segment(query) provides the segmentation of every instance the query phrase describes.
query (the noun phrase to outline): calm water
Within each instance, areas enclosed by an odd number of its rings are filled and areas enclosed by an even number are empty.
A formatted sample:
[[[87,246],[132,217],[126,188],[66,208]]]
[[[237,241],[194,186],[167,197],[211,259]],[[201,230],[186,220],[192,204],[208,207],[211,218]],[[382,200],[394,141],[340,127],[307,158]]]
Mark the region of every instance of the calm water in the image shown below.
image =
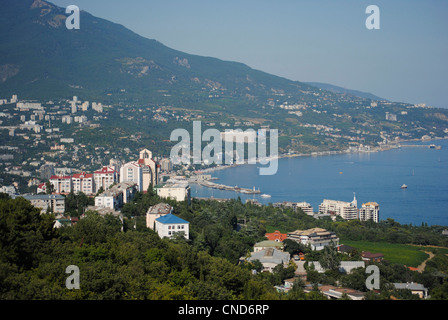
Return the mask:
[[[255,199],[264,204],[284,201],[309,202],[317,212],[320,203],[325,199],[352,201],[355,192],[359,208],[364,202],[374,201],[380,204],[380,221],[391,217],[400,223],[419,225],[424,221],[429,225],[448,225],[448,140],[439,140],[434,143],[443,146],[441,150],[409,147],[381,152],[349,154],[327,156],[287,158],[279,160],[278,172],[272,176],[259,176],[258,165],[244,165],[211,173],[220,180],[215,181],[226,185],[260,189],[262,193],[270,194],[272,198],[263,198],[258,195],[246,195],[234,192],[211,189],[192,184],[192,197],[236,198],[240,196],[243,202],[247,199]],[[403,183],[409,187],[405,190],[400,188]],[[428,145],[432,143],[415,143],[408,144],[423,144]]]

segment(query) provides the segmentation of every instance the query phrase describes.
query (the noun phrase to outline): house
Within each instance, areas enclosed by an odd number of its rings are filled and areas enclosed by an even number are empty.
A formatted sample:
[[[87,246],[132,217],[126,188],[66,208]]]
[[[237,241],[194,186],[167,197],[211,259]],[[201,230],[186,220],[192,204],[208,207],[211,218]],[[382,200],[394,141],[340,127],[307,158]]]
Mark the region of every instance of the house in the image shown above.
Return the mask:
[[[258,252],[269,248],[274,248],[278,250],[283,251],[284,245],[282,242],[274,241],[270,240],[267,240],[256,243],[254,246],[254,252]]]
[[[277,291],[282,292],[289,292],[292,288],[294,284],[294,282],[298,279],[296,278],[289,278],[284,280],[284,284],[282,285],[273,286],[275,287]]]
[[[406,290],[404,289],[410,290],[412,294],[416,294],[417,295],[422,299],[426,299],[428,296],[428,289],[423,286],[422,284],[412,282],[410,283],[395,283],[393,284],[395,289],[400,290]]]
[[[341,299],[345,293],[351,300],[363,300],[364,298],[365,293],[364,293],[360,291],[348,288],[341,287],[337,287],[330,285],[319,285],[318,287],[319,291],[329,299]],[[307,285],[304,290],[304,292],[308,293],[312,291],[313,290],[311,285]]]
[[[159,203],[149,208],[146,214],[146,226],[154,231],[155,227],[155,220],[160,217],[168,214],[172,213],[173,207],[172,208],[169,204],[163,203]]]
[[[155,230],[158,234],[160,238],[166,237],[171,238],[177,233],[183,233],[183,236],[187,239],[189,239],[189,222],[182,219],[176,216],[171,213],[163,215],[155,219]]]
[[[331,243],[338,245],[339,240],[335,232],[327,231],[326,229],[318,228],[313,228],[306,230],[297,230],[293,232],[289,233],[287,238],[306,245],[310,245],[313,250],[322,250],[323,248]]]
[[[46,213],[47,209],[51,211],[56,214],[63,214],[65,211],[65,198],[60,195],[55,194],[51,195],[25,195],[22,197],[31,202],[32,205],[37,208],[41,208],[41,213]]]
[[[266,233],[265,236],[268,240],[280,242],[282,242],[286,239],[288,235],[285,233],[281,233],[277,230],[276,230],[272,233]]]
[[[46,191],[46,184],[44,183],[40,183],[37,188],[37,189],[36,193],[39,194],[44,193],[45,195]]]
[[[76,224],[79,220],[79,218],[75,217],[61,217],[56,219],[53,228],[59,228],[67,226],[72,226]]]
[[[287,267],[290,260],[290,254],[286,252],[283,252],[274,248],[269,248],[252,253],[250,257],[246,260],[250,262],[258,260],[262,263],[264,272],[272,272],[277,265],[281,264],[285,267]]]
[[[367,251],[363,251],[362,254],[362,260],[366,261],[375,262],[380,262],[383,260],[384,256],[382,253],[372,253]]]
[[[350,246],[342,244],[337,246],[337,250],[340,254],[341,253],[349,255],[353,254],[356,250],[357,249]]]

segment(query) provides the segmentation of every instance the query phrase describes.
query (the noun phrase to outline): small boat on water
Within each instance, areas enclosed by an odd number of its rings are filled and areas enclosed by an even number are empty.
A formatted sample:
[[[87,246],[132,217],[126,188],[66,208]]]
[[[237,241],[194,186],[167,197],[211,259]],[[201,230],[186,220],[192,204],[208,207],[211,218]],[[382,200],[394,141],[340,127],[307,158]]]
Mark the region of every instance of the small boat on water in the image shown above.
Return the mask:
[[[407,189],[407,185],[405,184],[404,183],[401,187],[401,189]]]
[[[272,196],[268,194],[262,194],[261,197],[265,198],[269,198]]]

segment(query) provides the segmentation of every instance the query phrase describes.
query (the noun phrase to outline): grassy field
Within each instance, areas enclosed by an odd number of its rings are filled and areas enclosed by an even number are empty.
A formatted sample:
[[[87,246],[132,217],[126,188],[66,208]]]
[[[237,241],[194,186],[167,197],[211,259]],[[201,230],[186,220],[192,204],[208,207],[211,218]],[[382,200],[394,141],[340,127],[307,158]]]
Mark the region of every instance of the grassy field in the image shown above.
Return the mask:
[[[402,244],[395,244],[380,242],[354,241],[349,241],[341,240],[340,243],[348,245],[355,248],[359,251],[369,251],[373,253],[380,253],[384,254],[384,259],[392,263],[397,264],[401,264],[413,267],[417,267],[430,256],[423,251],[428,250],[428,248],[417,246]]]

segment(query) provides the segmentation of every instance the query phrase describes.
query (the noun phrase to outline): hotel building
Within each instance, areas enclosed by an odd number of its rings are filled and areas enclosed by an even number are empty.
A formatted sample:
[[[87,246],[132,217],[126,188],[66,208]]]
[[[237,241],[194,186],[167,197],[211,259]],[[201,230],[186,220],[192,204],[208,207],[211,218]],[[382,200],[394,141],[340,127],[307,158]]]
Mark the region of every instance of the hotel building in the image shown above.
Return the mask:
[[[354,196],[354,200],[351,202],[324,199],[322,203],[320,204],[319,208],[319,212],[325,214],[330,214],[334,217],[339,216],[347,220],[358,219],[358,212],[356,196]]]
[[[362,221],[366,221],[371,220],[377,223],[379,222],[379,207],[378,203],[374,202],[370,202],[362,204],[362,206],[359,210],[359,219]]]

